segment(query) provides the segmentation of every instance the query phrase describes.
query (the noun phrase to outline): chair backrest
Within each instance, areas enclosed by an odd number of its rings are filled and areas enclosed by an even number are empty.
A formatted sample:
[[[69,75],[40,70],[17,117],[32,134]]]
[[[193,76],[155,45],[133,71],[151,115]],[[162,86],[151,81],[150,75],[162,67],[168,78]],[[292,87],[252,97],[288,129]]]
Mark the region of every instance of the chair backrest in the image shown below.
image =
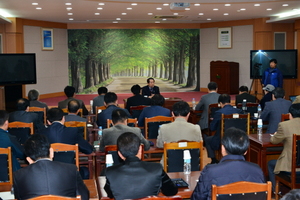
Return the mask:
[[[13,183],[12,165],[12,158],[11,151],[11,147],[7,147],[9,148],[0,148],[0,185],[12,185]]]
[[[83,109],[81,108],[79,108],[78,115],[81,117],[83,117]],[[65,113],[63,114],[68,114],[69,113],[68,108],[64,108],[61,110]]]
[[[29,199],[32,200],[77,200],[81,199],[81,196],[73,197],[66,197],[54,195],[44,195],[36,197]]]
[[[222,114],[220,131],[221,135],[221,139],[223,137],[225,130],[231,127],[239,128],[240,129],[244,131],[249,135],[250,133],[250,113],[246,114],[234,114],[226,115]]]
[[[132,199],[135,200],[180,200],[184,199],[180,196],[167,197],[155,196],[150,196],[146,197],[137,199]]]
[[[257,113],[257,108],[259,104],[260,103],[246,103],[247,110],[245,111],[248,113],[250,113],[250,116],[254,116],[254,113]],[[237,108],[242,108],[242,103],[239,103],[237,106]]]
[[[10,134],[15,135],[21,144],[24,144],[26,140],[27,140],[29,136],[34,134],[34,127],[33,122],[29,123],[22,122],[16,121],[14,122],[10,122],[8,126],[8,131],[9,129]]]
[[[149,118],[145,118],[145,129],[144,127],[145,137],[147,139],[157,139],[158,133],[159,125],[172,122],[174,121],[174,117],[158,116],[154,116],[156,117]],[[152,124],[149,124],[150,123]]]
[[[145,107],[149,107],[146,105],[141,105],[137,106],[130,106],[130,113],[133,118],[139,118],[140,115],[142,111]]]
[[[292,158],[291,175],[291,182],[292,186],[295,186],[296,184],[296,172],[300,167],[300,135],[294,134],[293,135],[292,153]]]
[[[46,107],[40,108],[42,107],[29,107],[29,112],[33,112],[38,114],[39,118],[42,119],[42,120],[45,125],[47,124],[46,119],[47,121],[46,116]]]
[[[79,171],[79,155],[78,144],[73,145],[61,143],[52,143],[51,145],[51,149],[52,147],[54,151],[54,156],[53,160],[68,163],[74,163],[74,157],[75,159],[75,163]]]
[[[128,118],[127,121],[127,125],[129,125],[133,124],[134,127],[138,127],[138,122],[137,118],[131,119],[133,118]],[[112,125],[112,120],[111,119],[107,119],[107,128],[110,128]]]
[[[75,127],[83,129],[83,136],[86,141],[87,137],[87,122],[72,121],[68,121],[63,124],[67,127]]]
[[[95,119],[96,117],[95,121],[97,121],[98,114],[101,112],[103,112],[101,111],[106,109],[106,106],[96,106],[95,109],[95,117],[96,115]]]
[[[208,116],[209,118],[213,118],[215,113],[217,110],[221,109],[221,108],[218,103],[213,103],[215,104],[209,104],[208,109]]]
[[[164,107],[170,110],[171,112],[172,110],[172,108],[174,104],[178,102],[183,101],[182,99],[177,97],[172,97],[174,98],[165,99],[165,101],[163,107]]]
[[[164,170],[167,172],[183,172],[183,164],[184,166],[183,154],[184,150],[190,150],[191,158],[191,171],[201,171],[203,168],[203,141],[198,142],[186,141],[178,141],[180,142],[164,143]]]
[[[252,199],[259,200],[271,200],[271,195],[272,191],[271,186],[271,182],[269,181],[266,183],[258,183],[243,181],[238,181],[240,182],[236,182],[225,185],[220,186],[212,185],[211,196],[211,200],[254,200]]]
[[[289,114],[281,114],[281,122],[286,121],[290,119],[289,116]]]

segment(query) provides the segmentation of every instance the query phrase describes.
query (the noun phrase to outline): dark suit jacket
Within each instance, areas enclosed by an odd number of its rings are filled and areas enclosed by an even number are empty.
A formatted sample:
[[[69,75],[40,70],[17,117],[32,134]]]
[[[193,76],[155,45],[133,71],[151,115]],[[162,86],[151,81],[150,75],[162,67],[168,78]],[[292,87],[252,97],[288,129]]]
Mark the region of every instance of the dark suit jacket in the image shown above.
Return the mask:
[[[153,89],[153,91],[151,92],[148,85],[147,85],[143,87],[142,90],[142,96],[151,96],[153,94],[160,94],[160,91],[158,86],[154,86]]]
[[[141,95],[137,95],[130,97],[127,99],[126,108],[130,113],[130,106],[148,105],[152,104],[151,103],[151,99],[149,98],[147,98]]]
[[[218,186],[224,185],[235,182],[242,181],[246,181],[260,183],[265,183],[264,175],[260,167],[256,164],[249,162],[245,161],[244,156],[238,155],[227,155],[221,159],[219,164],[215,164],[207,165],[202,171],[197,184],[191,197],[191,200],[211,200],[211,185],[214,184]]]
[[[47,104],[36,100],[34,101],[30,101],[30,107],[37,107],[44,108],[45,106],[46,110],[47,111],[48,111],[48,107]]]
[[[82,134],[78,128],[72,127],[66,127],[60,123],[59,122],[55,122],[51,124],[53,125],[48,126],[48,127],[42,134],[46,135],[49,140],[50,143],[62,143],[69,144],[73,145],[77,143],[79,147],[80,152],[87,154],[88,154],[92,153],[93,149],[93,147],[83,138]]]
[[[269,121],[268,127],[267,129],[267,133],[273,133],[277,131],[278,125],[281,120],[281,114],[285,114],[289,112],[289,108],[291,105],[291,101],[286,100],[282,98],[279,98],[273,101],[265,103],[265,107],[261,115],[261,119],[264,121]]]
[[[171,115],[171,111],[168,109],[161,106],[154,105],[156,106],[152,106],[144,108],[142,112],[139,117],[138,121],[138,125],[141,127],[145,126],[144,125],[144,121],[145,117],[150,118],[156,116],[165,116],[170,117]]]
[[[256,97],[252,95],[251,95],[248,93],[241,93],[243,94],[236,95],[236,103],[235,101],[236,106],[240,103],[244,102],[243,101],[243,99],[246,99],[246,102],[249,103],[256,103]]]
[[[71,97],[68,98],[64,100],[59,102],[58,104],[58,108],[63,109],[63,108],[67,108],[68,106],[68,102],[72,100],[77,100],[79,102],[80,106],[80,109],[81,107],[83,111],[83,115],[88,115],[88,111],[86,107],[85,106],[84,102],[82,100]]]
[[[174,184],[168,176],[163,170],[162,165],[159,163],[146,162],[142,161],[136,157],[129,157],[121,164],[109,167],[106,170],[106,177],[107,181],[104,189],[105,189],[109,197],[117,200],[128,199],[133,199],[140,198],[153,195],[158,195],[161,189],[163,194],[167,196],[171,196],[177,194],[178,189],[176,188]]]
[[[265,104],[267,102],[272,101],[272,92],[268,92],[268,93],[264,95],[262,99],[261,98],[260,103],[262,110],[264,110]]]
[[[83,118],[77,115],[73,114],[68,113],[70,114],[66,115],[65,116],[65,121],[73,121],[86,122],[87,121],[86,118]]]
[[[41,159],[35,163],[21,169],[14,173],[14,185],[13,183],[15,198],[20,200],[23,199],[27,199],[43,195],[49,195],[47,194],[56,195],[70,197],[76,197],[76,195],[81,195],[81,199],[88,200],[89,198],[89,192],[82,179],[75,165]]]
[[[114,105],[110,105],[104,110],[102,110],[102,112],[98,114],[97,119],[97,124],[98,126],[102,126],[102,129],[107,128],[107,119],[112,119],[112,112],[117,109],[121,109],[123,108],[118,107]],[[123,109],[124,111],[125,111],[129,118],[131,118],[131,116],[129,112],[127,111],[129,110]]]

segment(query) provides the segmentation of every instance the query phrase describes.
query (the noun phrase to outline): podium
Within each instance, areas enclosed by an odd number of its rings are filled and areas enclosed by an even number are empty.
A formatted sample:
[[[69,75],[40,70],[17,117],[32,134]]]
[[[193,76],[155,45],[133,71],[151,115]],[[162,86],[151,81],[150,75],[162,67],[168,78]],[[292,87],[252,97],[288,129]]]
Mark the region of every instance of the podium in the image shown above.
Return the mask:
[[[218,85],[218,93],[222,94],[226,93],[227,94],[238,94],[239,92],[239,63],[234,62],[222,61],[211,61],[210,64],[210,81],[216,82]]]

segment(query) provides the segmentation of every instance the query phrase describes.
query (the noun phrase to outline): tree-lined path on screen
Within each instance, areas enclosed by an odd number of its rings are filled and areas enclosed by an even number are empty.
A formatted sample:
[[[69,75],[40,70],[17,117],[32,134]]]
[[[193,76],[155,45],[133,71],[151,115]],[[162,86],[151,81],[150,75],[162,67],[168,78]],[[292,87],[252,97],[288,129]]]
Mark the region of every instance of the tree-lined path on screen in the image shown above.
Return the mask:
[[[136,84],[140,85],[142,87],[146,85],[147,85],[147,77],[113,77],[114,81],[110,83],[107,87],[109,91],[117,93],[131,93],[131,87]],[[186,88],[182,88],[182,87],[178,85],[174,85],[173,83],[159,79],[155,79],[155,85],[159,87],[161,93],[166,92],[184,92],[193,90],[195,87]]]

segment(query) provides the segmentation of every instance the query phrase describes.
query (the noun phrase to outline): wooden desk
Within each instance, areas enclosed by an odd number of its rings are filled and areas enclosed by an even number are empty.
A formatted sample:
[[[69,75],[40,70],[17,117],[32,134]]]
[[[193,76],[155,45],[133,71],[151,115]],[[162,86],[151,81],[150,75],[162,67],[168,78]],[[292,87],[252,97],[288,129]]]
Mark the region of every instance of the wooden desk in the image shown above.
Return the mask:
[[[249,136],[250,144],[248,152],[246,156],[246,159],[251,162],[256,163],[261,167],[266,177],[267,175],[268,177],[268,171],[267,164],[269,160],[276,159],[278,158],[282,151],[282,143],[276,145],[271,143],[270,142],[270,134],[263,134],[260,138],[258,134],[250,134]]]
[[[86,179],[88,180],[83,180],[88,189],[90,193],[90,198],[88,199],[93,200],[99,200],[99,197],[97,188],[96,181],[93,179]]]

